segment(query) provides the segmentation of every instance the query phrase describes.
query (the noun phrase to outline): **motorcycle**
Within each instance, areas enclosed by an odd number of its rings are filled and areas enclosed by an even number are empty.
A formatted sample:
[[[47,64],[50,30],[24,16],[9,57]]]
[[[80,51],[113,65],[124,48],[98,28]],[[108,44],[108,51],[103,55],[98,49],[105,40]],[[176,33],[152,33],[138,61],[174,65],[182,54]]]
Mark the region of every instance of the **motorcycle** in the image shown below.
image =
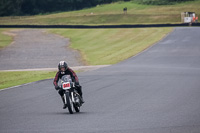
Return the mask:
[[[64,96],[63,94],[65,104],[66,104],[70,114],[73,114],[76,110],[76,112],[80,112],[80,108],[82,104],[81,102],[81,98],[76,89],[74,81],[73,83],[70,75],[64,75],[63,77],[62,75],[61,82],[61,87],[60,87],[63,91],[64,89]]]

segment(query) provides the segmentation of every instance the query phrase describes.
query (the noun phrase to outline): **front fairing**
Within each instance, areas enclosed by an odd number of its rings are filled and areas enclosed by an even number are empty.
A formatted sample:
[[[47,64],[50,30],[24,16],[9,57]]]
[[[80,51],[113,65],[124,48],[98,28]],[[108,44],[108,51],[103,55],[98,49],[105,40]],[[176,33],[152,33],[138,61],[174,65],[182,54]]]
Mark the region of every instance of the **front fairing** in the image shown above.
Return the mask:
[[[61,88],[64,90],[68,90],[72,88],[73,87],[72,80],[70,75],[63,75],[61,79]]]

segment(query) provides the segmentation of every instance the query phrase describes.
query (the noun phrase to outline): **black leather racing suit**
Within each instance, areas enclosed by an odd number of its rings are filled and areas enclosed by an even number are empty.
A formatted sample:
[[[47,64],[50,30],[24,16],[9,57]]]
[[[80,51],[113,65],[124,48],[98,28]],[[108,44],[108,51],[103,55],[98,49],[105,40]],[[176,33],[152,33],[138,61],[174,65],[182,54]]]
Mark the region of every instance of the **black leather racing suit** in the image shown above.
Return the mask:
[[[72,79],[73,82],[75,82],[75,85],[78,92],[81,97],[82,97],[82,87],[80,86],[78,78],[75,72],[70,68],[69,68],[63,73],[65,74],[61,74],[61,72],[59,71],[57,72],[55,77],[53,83],[56,89],[57,86],[58,88],[58,83],[59,79],[61,79],[63,75],[70,75]],[[60,89],[58,92],[60,95],[62,97],[64,93],[63,94],[63,90]]]

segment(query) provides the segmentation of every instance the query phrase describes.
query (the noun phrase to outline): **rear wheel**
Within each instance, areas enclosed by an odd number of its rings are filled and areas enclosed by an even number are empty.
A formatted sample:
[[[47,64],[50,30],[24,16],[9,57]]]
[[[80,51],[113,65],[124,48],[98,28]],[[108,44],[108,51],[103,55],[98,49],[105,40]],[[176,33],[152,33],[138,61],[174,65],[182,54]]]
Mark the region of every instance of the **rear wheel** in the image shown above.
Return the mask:
[[[71,114],[75,113],[74,112],[74,108],[73,103],[70,96],[69,92],[66,93],[67,106],[70,113]]]
[[[79,95],[75,95],[74,97],[77,101],[77,98],[79,103],[75,105],[74,106],[76,112],[80,112],[80,105],[81,107],[80,100],[80,96]]]

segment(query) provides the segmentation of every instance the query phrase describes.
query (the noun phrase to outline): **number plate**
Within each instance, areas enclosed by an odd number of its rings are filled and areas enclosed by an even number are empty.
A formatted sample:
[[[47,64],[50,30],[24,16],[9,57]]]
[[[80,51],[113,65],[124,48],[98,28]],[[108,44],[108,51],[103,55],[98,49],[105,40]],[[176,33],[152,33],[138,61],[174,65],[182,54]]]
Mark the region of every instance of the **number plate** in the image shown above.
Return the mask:
[[[63,89],[70,89],[71,87],[70,82],[66,82],[68,83],[63,83]]]

